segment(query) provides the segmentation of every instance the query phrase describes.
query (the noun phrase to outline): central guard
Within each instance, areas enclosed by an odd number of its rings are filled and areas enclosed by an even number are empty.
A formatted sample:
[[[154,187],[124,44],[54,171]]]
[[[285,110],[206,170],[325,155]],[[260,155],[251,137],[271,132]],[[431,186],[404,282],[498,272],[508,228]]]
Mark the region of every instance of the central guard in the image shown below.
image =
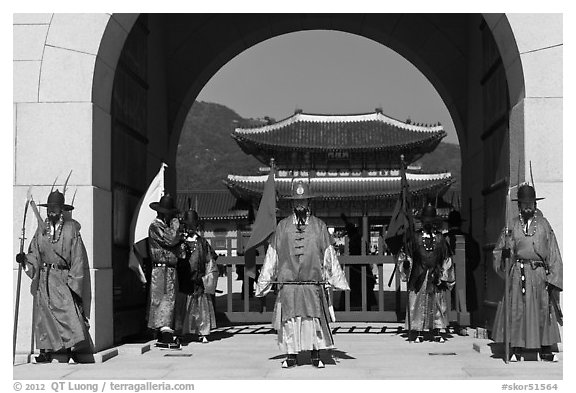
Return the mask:
[[[303,351],[311,351],[312,364],[316,367],[323,368],[324,364],[320,358],[320,350],[335,347],[329,326],[330,314],[325,288],[329,286],[342,290],[349,290],[349,286],[339,262],[325,223],[310,213],[310,197],[309,184],[299,180],[292,183],[291,199],[293,203],[293,214],[280,221],[270,240],[264,263],[256,288],[256,296],[265,296],[271,289],[274,283],[278,283],[278,291],[273,318],[273,326],[278,332],[278,345],[287,355],[281,366],[288,369],[297,365],[297,353]]]

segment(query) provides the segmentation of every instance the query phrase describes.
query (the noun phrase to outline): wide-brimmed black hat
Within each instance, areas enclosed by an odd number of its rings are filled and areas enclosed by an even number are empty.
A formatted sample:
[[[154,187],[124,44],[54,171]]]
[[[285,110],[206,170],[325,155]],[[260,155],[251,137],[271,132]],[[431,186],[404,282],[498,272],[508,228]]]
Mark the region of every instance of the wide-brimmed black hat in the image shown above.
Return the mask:
[[[456,210],[452,210],[445,221],[447,222],[449,226],[458,226],[463,222],[467,221],[466,219],[462,219],[460,212]]]
[[[518,189],[517,193],[517,197],[516,199],[512,199],[512,201],[527,202],[533,202],[535,201],[545,199],[543,198],[536,198],[536,194],[534,188],[528,184],[522,184]]]
[[[298,200],[309,199],[314,198],[310,190],[310,183],[300,179],[292,181],[291,190],[291,195],[285,198],[292,200]]]
[[[51,192],[48,197],[47,199],[47,203],[43,204],[39,204],[38,206],[45,207],[55,206],[59,206],[65,211],[70,211],[74,209],[74,207],[65,203],[65,195],[58,190],[54,190],[56,191]]]
[[[160,202],[153,202],[149,205],[152,209],[161,213],[167,214],[171,213],[175,214],[179,211],[175,204],[174,198],[171,195],[167,194],[160,198]]]

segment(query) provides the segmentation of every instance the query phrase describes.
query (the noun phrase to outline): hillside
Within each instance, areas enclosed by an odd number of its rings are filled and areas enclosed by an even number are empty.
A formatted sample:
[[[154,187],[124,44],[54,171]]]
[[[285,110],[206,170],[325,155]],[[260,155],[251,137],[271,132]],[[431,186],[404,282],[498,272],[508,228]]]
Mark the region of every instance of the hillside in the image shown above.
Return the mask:
[[[232,110],[222,105],[202,102],[195,102],[185,122],[181,135],[176,161],[178,189],[226,189],[222,182],[229,173],[255,173],[261,164],[254,157],[244,154],[230,135],[236,126],[243,126],[250,123],[250,119],[244,119]]]
[[[226,189],[222,182],[228,174],[258,174],[258,168],[263,165],[254,158],[245,154],[235,142],[230,135],[234,127],[253,125],[263,122],[256,119],[244,119],[231,109],[219,104],[202,102],[195,102],[184,124],[177,154],[177,164],[178,190],[195,189]],[[449,192],[459,190],[460,168],[460,151],[459,146],[455,144],[441,143],[434,152],[423,157],[420,161],[423,172],[436,172],[451,171],[457,182]]]

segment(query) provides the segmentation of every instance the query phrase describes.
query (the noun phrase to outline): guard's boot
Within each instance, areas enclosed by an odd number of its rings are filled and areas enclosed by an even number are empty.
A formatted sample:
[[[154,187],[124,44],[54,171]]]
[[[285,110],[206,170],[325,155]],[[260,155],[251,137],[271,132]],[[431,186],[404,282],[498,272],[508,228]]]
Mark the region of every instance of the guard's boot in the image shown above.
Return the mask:
[[[553,353],[552,351],[551,346],[542,346],[541,349],[540,354],[540,358],[542,361],[557,362],[559,361],[557,354]]]
[[[78,363],[77,360],[75,353],[74,352],[73,353],[71,348],[68,348],[66,351],[66,353],[68,357],[68,363],[70,364],[74,364]]]
[[[433,333],[434,335],[433,340],[435,341],[433,342],[444,343],[445,341],[444,337],[440,334],[440,329],[434,329]]]
[[[416,343],[422,343],[424,340],[424,336],[422,331],[418,331],[417,334],[417,335],[414,341]]]
[[[52,360],[52,356],[50,352],[46,352],[45,350],[41,349],[39,355],[35,357],[36,364],[37,363],[50,363]]]
[[[512,349],[512,353],[509,360],[511,362],[517,362],[522,361],[522,358],[520,353],[520,349],[517,347],[513,347]]]
[[[281,367],[284,368],[292,368],[296,366],[297,364],[297,355],[295,354],[288,354],[286,359],[282,362]]]
[[[171,332],[167,331],[162,331],[164,332],[160,332],[159,338],[156,344],[155,345],[160,348],[167,349],[180,349],[180,339]]]
[[[319,368],[325,368],[325,366],[321,359],[320,358],[320,351],[318,350],[312,350],[311,353],[311,360],[314,367]]]
[[[198,340],[199,342],[204,344],[209,342],[206,336],[202,335],[199,335]]]

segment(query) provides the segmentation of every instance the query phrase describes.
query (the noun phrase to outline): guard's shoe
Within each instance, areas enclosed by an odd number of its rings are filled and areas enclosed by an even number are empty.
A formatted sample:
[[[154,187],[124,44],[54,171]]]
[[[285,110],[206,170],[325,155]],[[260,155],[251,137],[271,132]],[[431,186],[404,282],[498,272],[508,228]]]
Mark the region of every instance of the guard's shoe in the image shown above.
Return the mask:
[[[444,343],[445,341],[445,339],[441,336],[434,336],[434,341],[440,343]]]
[[[321,359],[317,358],[319,359],[312,359],[312,363],[314,367],[319,368],[325,368],[325,364],[323,363]]]
[[[36,356],[35,359],[36,363],[50,363],[52,360],[52,355],[49,353],[43,352]]]
[[[517,362],[521,361],[521,359],[520,355],[516,354],[512,354],[510,357],[509,361],[512,362]]]
[[[415,338],[414,342],[417,343],[422,343],[424,340],[423,336],[419,335]]]
[[[199,336],[198,342],[199,340],[199,342],[204,344],[209,342],[207,338],[205,337],[207,336]]]
[[[181,345],[180,338],[176,337],[174,337],[171,335],[170,341],[165,337],[161,340],[155,343],[155,346],[162,349],[177,349],[175,350],[181,349]]]
[[[540,354],[541,361],[558,362],[559,360],[558,355],[553,353],[544,353]]]
[[[158,342],[164,344],[169,344],[174,342],[174,335],[171,333],[167,331],[163,331],[165,332],[161,332],[158,339]]]
[[[314,367],[319,368],[324,368],[325,366],[323,362],[321,361],[320,356],[320,351],[317,349],[311,351],[311,360]]]
[[[296,366],[297,364],[297,360],[296,355],[288,355],[288,357],[282,362],[281,367],[284,368],[292,368]]]

